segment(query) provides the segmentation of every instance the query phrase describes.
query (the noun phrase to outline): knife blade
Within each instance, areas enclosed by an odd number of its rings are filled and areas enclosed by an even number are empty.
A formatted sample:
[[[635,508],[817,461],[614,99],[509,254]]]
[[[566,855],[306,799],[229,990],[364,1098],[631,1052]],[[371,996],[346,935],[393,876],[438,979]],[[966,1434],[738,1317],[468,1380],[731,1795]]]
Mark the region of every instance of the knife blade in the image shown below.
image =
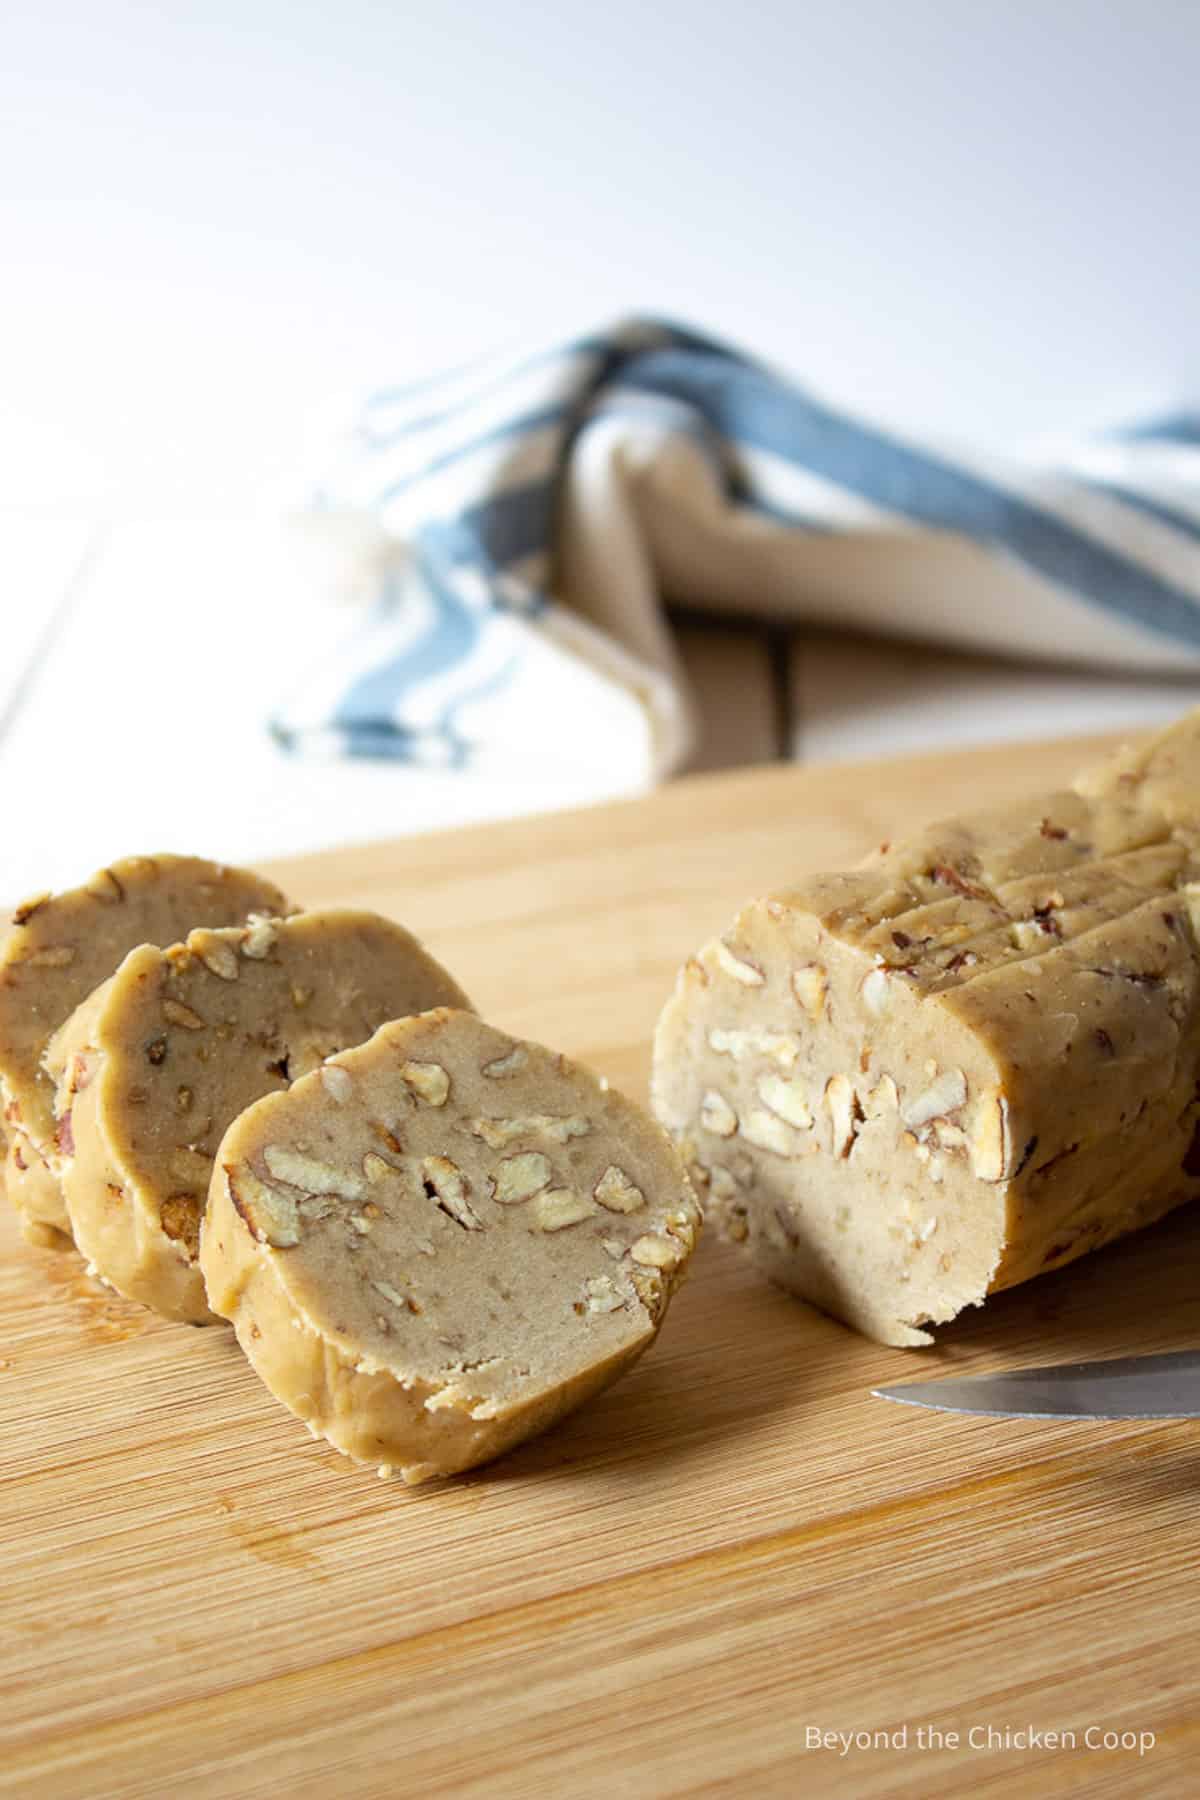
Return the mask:
[[[1177,1352],[1037,1367],[1000,1373],[948,1378],[875,1388],[872,1396],[941,1411],[1047,1420],[1113,1420],[1200,1418],[1200,1349]]]

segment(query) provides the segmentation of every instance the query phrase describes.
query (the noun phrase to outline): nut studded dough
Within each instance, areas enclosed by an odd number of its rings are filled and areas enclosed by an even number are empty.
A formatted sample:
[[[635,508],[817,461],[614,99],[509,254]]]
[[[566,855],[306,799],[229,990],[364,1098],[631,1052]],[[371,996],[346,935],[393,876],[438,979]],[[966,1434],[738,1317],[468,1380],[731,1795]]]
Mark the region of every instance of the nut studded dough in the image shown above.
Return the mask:
[[[278,920],[257,919],[249,928],[192,931],[185,943],[162,950],[146,945],[135,950],[53,1038],[45,1062],[55,1080],[63,1188],[76,1242],[101,1276],[120,1292],[172,1318],[198,1323],[211,1320],[197,1259],[199,1228],[215,1150],[225,1129],[243,1108],[319,1064],[331,1052],[366,1039],[382,1021],[439,1003],[468,1004],[449,975],[399,926],[372,913],[331,909]]]
[[[964,1307],[1132,1231],[1200,1192],[1200,954],[1196,936],[1200,896],[1200,712],[1141,748],[1026,806],[935,825],[907,843],[883,847],[855,872],[820,876],[745,909],[728,931],[685,966],[656,1033],[654,1105],[707,1189],[712,1216],[777,1282],[884,1342],[916,1346]]]
[[[7,1186],[30,1240],[47,1242],[70,1230],[58,1180],[52,1083],[39,1065],[50,1036],[132,948],[144,943],[172,944],[197,925],[224,926],[242,923],[254,913],[276,914],[292,910],[278,888],[255,874],[197,858],[165,855],[127,858],[99,871],[84,886],[56,895],[43,894],[20,904],[0,945],[0,1086],[8,1135]]]
[[[695,1241],[700,1216],[686,1173],[666,1134],[633,1104],[586,1071],[534,1044],[514,1041],[470,1014],[441,1010],[384,1026],[371,1040],[248,1110],[230,1128],[218,1150],[200,1256],[213,1307],[234,1322],[239,1341],[268,1388],[318,1434],[350,1456],[415,1482],[475,1466],[546,1427],[615,1379],[652,1343]]]

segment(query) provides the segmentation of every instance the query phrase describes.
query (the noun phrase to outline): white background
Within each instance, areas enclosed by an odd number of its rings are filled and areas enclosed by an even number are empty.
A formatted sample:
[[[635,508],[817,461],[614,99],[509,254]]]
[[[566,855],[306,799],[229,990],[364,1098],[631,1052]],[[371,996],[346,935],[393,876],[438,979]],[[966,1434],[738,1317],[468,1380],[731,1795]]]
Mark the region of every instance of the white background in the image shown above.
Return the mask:
[[[57,496],[70,485],[242,496],[291,461],[303,423],[333,395],[444,365],[528,332],[557,333],[634,308],[659,309],[733,335],[836,393],[898,417],[997,442],[1133,411],[1200,386],[1200,233],[1196,232],[1200,128],[1200,8],[1191,0],[845,0],[835,4],[510,0],[253,0],[161,1],[9,0],[0,52],[0,180],[4,183],[3,305],[8,491]]]
[[[566,334],[632,310],[656,310],[728,335],[877,417],[1006,448],[1186,401],[1200,390],[1200,259],[1195,176],[1200,163],[1200,7],[1191,0],[863,0],[850,4],[559,4],[248,0],[189,5],[15,0],[0,37],[0,611],[10,672],[37,639],[96,517],[105,521],[104,556],[59,622],[54,654],[16,712],[0,719],[0,792],[20,825],[0,860],[0,892],[65,880],[113,854],[171,844],[237,857],[400,830],[555,799],[551,790],[476,792],[384,767],[321,771],[282,761],[260,729],[280,689],[277,667],[307,618],[266,538],[245,525],[297,490],[329,414],[360,390],[419,375],[529,336]]]

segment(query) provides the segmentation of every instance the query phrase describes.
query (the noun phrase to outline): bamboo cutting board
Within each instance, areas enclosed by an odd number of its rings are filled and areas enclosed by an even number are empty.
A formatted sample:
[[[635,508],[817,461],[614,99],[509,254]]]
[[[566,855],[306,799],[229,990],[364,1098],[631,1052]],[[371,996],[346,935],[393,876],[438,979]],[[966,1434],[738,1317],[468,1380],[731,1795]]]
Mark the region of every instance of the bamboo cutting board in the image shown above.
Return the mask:
[[[1200,1217],[1175,1217],[1129,1244],[995,1300],[924,1354],[877,1347],[764,1285],[731,1250],[707,1240],[657,1346],[621,1384],[548,1436],[466,1479],[409,1491],[347,1464],[268,1398],[225,1330],[169,1326],[93,1286],[73,1256],[26,1249],[5,1216],[0,1264],[0,1791],[21,1796],[227,1797],[820,1795],[1163,1794],[1195,1792],[1200,1716],[1195,1622],[1200,1591],[1200,1426],[1012,1423],[918,1413],[870,1399],[869,1386],[926,1372],[1189,1346],[1200,1330]],[[629,804],[305,858],[272,871],[303,901],[359,903],[393,913],[420,932],[494,1022],[578,1055],[642,1098],[654,1019],[679,961],[750,896],[817,865],[836,866],[923,816],[1061,781],[1084,757],[1079,744],[932,757],[866,768],[765,770],[699,779]],[[811,1732],[886,1733],[869,1747],[812,1748]],[[1089,1747],[1088,1733],[1154,1733],[1153,1748]]]

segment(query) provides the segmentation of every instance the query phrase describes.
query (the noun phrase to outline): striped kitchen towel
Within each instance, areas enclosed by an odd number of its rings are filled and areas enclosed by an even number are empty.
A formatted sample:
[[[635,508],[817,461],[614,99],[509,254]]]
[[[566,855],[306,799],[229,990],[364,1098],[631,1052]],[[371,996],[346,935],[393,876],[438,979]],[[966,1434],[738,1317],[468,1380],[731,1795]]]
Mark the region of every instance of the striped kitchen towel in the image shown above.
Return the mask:
[[[1028,658],[1145,672],[1200,671],[1200,414],[1183,413],[1102,437],[1037,465],[953,451],[879,428],[726,345],[672,324],[635,318],[606,331],[369,399],[315,499],[332,522],[367,518],[396,551],[382,560],[378,589],[364,608],[331,615],[331,635],[271,720],[278,741],[296,750],[510,770],[605,771],[615,788],[660,780],[684,764],[693,740],[692,709],[663,606],[798,623],[812,621]]]

